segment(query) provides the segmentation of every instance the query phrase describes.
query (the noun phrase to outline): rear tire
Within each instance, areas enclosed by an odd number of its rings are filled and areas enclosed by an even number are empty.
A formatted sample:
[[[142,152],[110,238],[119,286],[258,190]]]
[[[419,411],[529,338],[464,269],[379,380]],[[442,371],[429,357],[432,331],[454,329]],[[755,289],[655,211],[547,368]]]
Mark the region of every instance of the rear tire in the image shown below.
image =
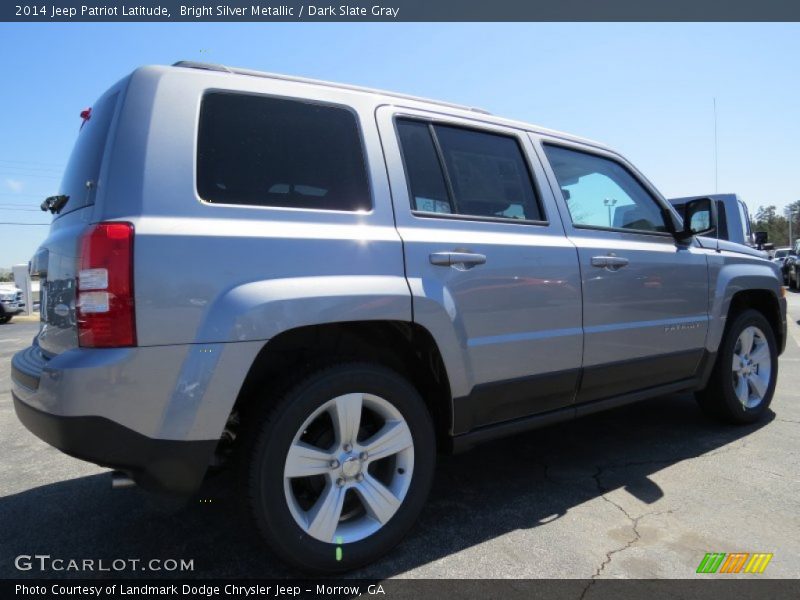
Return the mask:
[[[397,373],[376,364],[350,363],[318,370],[292,387],[262,414],[245,454],[247,491],[252,514],[267,544],[281,558],[304,569],[322,573],[342,572],[370,563],[393,548],[414,525],[430,491],[434,473],[436,446],[433,424],[427,408],[416,389]]]
[[[5,324],[11,321],[12,316],[10,315],[0,315],[0,324]]]
[[[759,311],[748,309],[735,316],[723,336],[714,368],[705,389],[697,393],[697,399],[704,412],[717,419],[734,424],[746,424],[755,422],[762,418],[773,398],[778,372],[777,346],[774,334],[768,320]]]

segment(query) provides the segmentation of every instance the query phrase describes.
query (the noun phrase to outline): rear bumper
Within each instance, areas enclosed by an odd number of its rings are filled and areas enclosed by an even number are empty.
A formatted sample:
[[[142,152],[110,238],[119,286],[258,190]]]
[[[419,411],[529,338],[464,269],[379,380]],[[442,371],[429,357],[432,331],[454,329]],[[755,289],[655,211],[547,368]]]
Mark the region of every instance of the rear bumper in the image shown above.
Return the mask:
[[[70,456],[108,467],[128,472],[141,487],[152,490],[183,494],[191,494],[199,488],[216,445],[216,441],[182,441],[151,439],[103,417],[64,417],[40,411],[26,404],[12,392],[16,414],[21,422],[39,438]]]
[[[12,394],[18,419],[33,433],[44,441],[71,456],[106,467],[127,471],[142,488],[188,495],[199,488],[218,441],[187,433],[173,436],[161,435],[159,430],[175,384],[175,375],[185,354],[185,349],[154,349],[128,348],[104,350],[74,349],[48,360],[35,345],[14,354],[11,367]],[[173,374],[167,378],[159,369]]]

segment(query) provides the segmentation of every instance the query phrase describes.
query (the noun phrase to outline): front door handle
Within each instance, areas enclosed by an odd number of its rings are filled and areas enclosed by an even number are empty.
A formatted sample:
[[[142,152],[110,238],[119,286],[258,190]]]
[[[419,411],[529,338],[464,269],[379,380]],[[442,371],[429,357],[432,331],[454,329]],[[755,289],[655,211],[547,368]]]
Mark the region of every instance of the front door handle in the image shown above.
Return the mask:
[[[615,255],[608,255],[604,256],[598,256],[592,257],[591,262],[592,266],[605,269],[611,271],[616,271],[628,265],[629,263],[628,259],[623,257],[619,257]]]
[[[451,266],[464,268],[468,268],[486,263],[486,255],[467,252],[436,252],[429,255],[431,264],[439,266]]]

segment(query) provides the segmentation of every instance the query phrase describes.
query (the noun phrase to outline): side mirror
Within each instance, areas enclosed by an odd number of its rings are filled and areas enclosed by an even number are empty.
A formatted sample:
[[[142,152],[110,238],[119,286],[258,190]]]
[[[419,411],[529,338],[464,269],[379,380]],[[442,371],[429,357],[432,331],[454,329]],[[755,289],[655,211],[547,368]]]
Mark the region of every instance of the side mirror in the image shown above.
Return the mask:
[[[768,243],[768,232],[764,231],[755,232],[754,240],[756,245],[764,245]]]
[[[716,202],[709,198],[698,198],[689,201],[683,205],[682,209],[683,225],[683,229],[676,232],[676,237],[680,240],[688,239],[693,236],[706,234],[714,231],[717,226],[717,209]]]

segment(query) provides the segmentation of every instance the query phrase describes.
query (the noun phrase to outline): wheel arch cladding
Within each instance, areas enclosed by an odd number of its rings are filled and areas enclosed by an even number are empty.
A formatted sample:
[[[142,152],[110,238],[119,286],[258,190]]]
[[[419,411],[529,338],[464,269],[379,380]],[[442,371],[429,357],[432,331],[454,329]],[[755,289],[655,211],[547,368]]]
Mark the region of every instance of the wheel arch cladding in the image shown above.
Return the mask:
[[[748,307],[761,311],[769,321],[778,342],[779,350],[783,347],[784,338],[783,329],[783,320],[779,296],[782,284],[778,279],[771,265],[731,263],[720,268],[709,290],[710,298],[710,327],[706,347],[709,352],[717,351],[728,322],[735,311]]]
[[[260,399],[278,394],[296,377],[331,363],[357,361],[376,363],[388,367],[408,379],[424,399],[434,421],[438,438],[443,438],[452,428],[452,403],[447,370],[436,342],[426,329],[409,321],[387,321],[355,321],[314,325],[287,330],[265,343],[253,361],[231,411],[241,419],[260,406]]]

